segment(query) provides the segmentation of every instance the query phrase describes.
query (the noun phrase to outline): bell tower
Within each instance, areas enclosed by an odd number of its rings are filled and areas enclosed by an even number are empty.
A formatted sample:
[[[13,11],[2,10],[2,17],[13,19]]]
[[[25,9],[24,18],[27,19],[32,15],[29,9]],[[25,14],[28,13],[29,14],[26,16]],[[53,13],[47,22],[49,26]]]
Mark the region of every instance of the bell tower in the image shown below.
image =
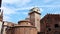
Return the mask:
[[[3,12],[1,8],[2,0],[0,0],[0,34],[2,34],[3,29],[2,25],[3,27]]]
[[[0,0],[0,21],[4,20],[3,19],[3,12],[1,8],[2,0]]]
[[[3,12],[0,8],[0,21],[3,21]]]
[[[40,9],[37,7],[35,7],[31,9],[29,14],[30,16],[30,20],[31,24],[37,28],[38,32],[40,32]]]

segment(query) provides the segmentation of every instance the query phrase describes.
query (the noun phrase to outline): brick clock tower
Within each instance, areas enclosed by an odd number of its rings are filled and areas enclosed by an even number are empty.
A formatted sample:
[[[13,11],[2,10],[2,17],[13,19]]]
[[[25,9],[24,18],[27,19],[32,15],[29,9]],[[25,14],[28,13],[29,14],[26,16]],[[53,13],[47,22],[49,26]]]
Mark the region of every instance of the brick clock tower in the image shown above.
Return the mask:
[[[3,21],[3,12],[0,8],[0,21]]]
[[[3,13],[0,8],[0,34],[2,34],[2,30],[3,20]]]
[[[2,34],[2,30],[3,18],[3,12],[1,8],[2,0],[0,0],[0,34]]]
[[[40,32],[40,9],[37,7],[35,7],[31,9],[29,14],[30,16],[30,21],[32,25],[36,27],[38,32]]]
[[[0,0],[0,21],[4,20],[3,19],[3,12],[1,8],[2,0]]]

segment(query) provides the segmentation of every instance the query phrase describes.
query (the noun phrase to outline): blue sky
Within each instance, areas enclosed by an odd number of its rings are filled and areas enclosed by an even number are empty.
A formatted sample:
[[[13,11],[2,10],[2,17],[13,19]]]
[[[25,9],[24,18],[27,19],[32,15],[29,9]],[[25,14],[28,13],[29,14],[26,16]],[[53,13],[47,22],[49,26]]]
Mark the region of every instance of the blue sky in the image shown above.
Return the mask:
[[[2,8],[4,12],[4,18],[3,16],[4,21],[7,21],[16,23],[20,20],[24,20],[28,15],[30,9],[34,7],[39,7],[40,8],[41,18],[45,16],[47,13],[54,14],[60,14],[60,0],[2,0]]]

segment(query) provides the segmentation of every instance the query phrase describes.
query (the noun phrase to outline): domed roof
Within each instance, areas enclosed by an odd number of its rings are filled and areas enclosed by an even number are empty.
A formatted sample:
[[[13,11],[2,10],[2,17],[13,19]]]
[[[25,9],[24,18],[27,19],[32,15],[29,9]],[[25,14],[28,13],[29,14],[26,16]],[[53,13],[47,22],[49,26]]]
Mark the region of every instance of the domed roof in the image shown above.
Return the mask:
[[[24,26],[31,26],[31,23],[27,20],[22,20],[18,22],[19,25]]]

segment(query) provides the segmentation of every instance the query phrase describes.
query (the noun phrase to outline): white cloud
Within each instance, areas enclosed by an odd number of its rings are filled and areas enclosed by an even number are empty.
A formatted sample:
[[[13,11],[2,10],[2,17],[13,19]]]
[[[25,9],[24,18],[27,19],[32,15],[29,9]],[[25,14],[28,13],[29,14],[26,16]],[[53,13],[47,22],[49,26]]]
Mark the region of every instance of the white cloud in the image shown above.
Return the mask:
[[[44,0],[45,4],[46,3],[53,1],[54,0]]]
[[[18,1],[19,0],[2,0],[2,3],[14,3]]]
[[[54,14],[60,14],[60,11],[55,11]]]
[[[7,15],[3,15],[3,21],[10,21],[11,19],[12,18]]]
[[[2,0],[2,8],[4,12],[4,14],[13,14],[17,12],[14,10],[20,10],[29,9],[25,7],[26,8],[13,8],[7,7],[6,3],[7,5],[7,3],[12,4],[16,4],[16,6],[21,6],[26,4],[30,2],[32,0]],[[5,5],[6,5],[6,6],[5,7]],[[14,7],[14,6],[13,5],[13,7]]]
[[[8,21],[8,20],[11,20],[11,17],[9,16],[8,15],[11,15],[11,14],[16,14],[18,10],[29,10],[35,6],[26,6],[26,7],[24,5],[28,4],[29,2],[31,2],[31,0],[2,0],[2,8],[4,12],[4,20],[6,21],[7,20]],[[60,5],[43,5],[42,6],[40,5],[40,6],[36,6],[36,7],[60,7]],[[16,5],[18,8],[15,8],[13,9],[13,8],[11,8],[7,5],[7,3],[12,5]],[[48,2],[51,2],[52,0],[44,0],[44,2],[48,3]],[[43,11],[43,9],[42,8],[40,8],[41,11]],[[26,12],[23,12],[24,14],[27,14]],[[20,9],[19,7],[21,7]],[[14,6],[11,6],[14,7]],[[5,5],[6,5],[6,6]],[[7,7],[8,6],[8,7]],[[22,7],[23,6],[23,7]],[[6,15],[7,15],[7,16]]]
[[[13,4],[17,6],[21,6],[26,4],[30,2],[32,0],[2,0],[2,4],[7,4],[5,3],[12,4]]]
[[[22,14],[26,14],[25,15],[29,13],[27,12],[22,12]]]
[[[50,8],[48,7],[53,8],[60,7],[60,3],[59,5],[45,5],[35,6],[38,7],[47,7]]]
[[[4,10],[3,15],[3,20],[6,21],[11,21],[11,19],[10,15],[15,14],[16,14],[16,11],[13,9],[8,8],[6,7],[2,7],[3,12]]]
[[[14,10],[15,9],[11,9],[6,7],[2,7],[2,10],[5,12],[3,13],[8,15],[16,13]]]
[[[33,6],[29,7],[27,7],[17,8],[14,10],[31,10],[29,9],[33,8]]]

